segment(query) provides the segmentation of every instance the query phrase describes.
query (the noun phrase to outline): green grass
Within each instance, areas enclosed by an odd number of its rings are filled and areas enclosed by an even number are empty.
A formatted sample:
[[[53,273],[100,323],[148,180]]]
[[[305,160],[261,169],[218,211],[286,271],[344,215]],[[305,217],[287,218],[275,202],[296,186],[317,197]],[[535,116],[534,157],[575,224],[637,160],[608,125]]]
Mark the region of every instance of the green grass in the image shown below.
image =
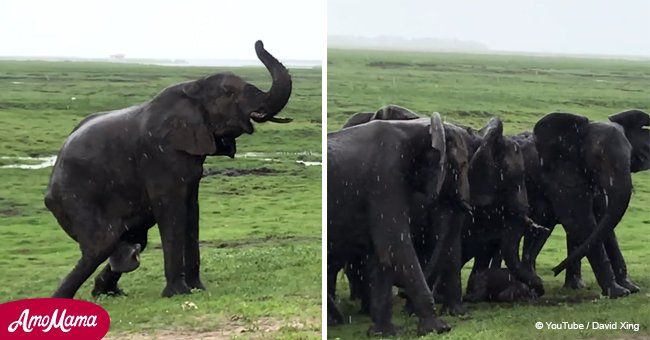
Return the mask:
[[[338,130],[351,114],[361,111],[374,111],[385,104],[397,104],[424,114],[439,111],[445,120],[481,127],[494,115],[503,119],[506,132],[512,134],[531,129],[536,121],[546,113],[557,110],[585,115],[595,120],[605,120],[606,116],[632,107],[650,111],[650,62],[506,56],[328,50],[328,131]],[[538,271],[545,283],[547,293],[538,302],[531,304],[468,304],[471,314],[467,317],[442,317],[454,327],[449,334],[428,336],[432,339],[478,338],[482,339],[525,338],[650,338],[650,210],[650,172],[633,175],[635,188],[630,207],[617,229],[617,235],[629,268],[630,275],[642,288],[640,293],[618,300],[600,299],[597,285],[587,261],[583,260],[583,276],[589,288],[581,291],[568,291],[561,288],[564,274],[554,278],[550,269],[565,257],[565,237],[561,227],[556,228],[538,259]],[[349,314],[353,324],[328,328],[328,337],[346,339],[364,337],[370,322],[369,318],[357,313],[358,305],[347,300],[347,284],[342,274],[337,285],[339,301],[345,313]],[[616,322],[625,321],[641,324],[638,332],[622,330],[547,330],[537,331],[534,326],[536,321],[569,322]],[[416,319],[400,313],[404,301],[395,297],[394,323],[402,328],[399,334],[404,338],[415,337]],[[468,262],[463,271],[464,283],[472,265]]]
[[[112,320],[109,336],[120,338],[132,333],[176,337],[181,335],[193,337],[215,335],[248,338],[271,334],[279,338],[321,338],[321,167],[296,164],[296,159],[320,161],[321,143],[321,69],[297,69],[291,71],[294,81],[292,98],[281,115],[294,118],[291,124],[258,124],[256,133],[238,138],[238,154],[249,152],[271,153],[272,162],[256,158],[209,157],[204,167],[214,169],[251,169],[265,167],[276,171],[267,175],[211,176],[203,179],[200,189],[201,276],[208,290],[167,299],[159,296],[165,285],[159,235],[156,227],[149,232],[150,245],[142,256],[142,265],[137,271],[125,275],[120,283],[128,297],[93,299],[90,295],[92,279],[82,286],[75,298],[94,301],[106,308]],[[168,67],[116,64],[60,62],[0,62],[0,156],[54,156],[75,124],[90,113],[125,107],[147,100],[169,85],[225,70],[217,68]],[[0,168],[0,302],[24,298],[49,296],[79,258],[78,246],[60,228],[42,202],[51,169],[29,170]],[[231,70],[265,90],[270,86],[270,77],[264,68],[238,68]],[[14,159],[0,159],[0,166],[19,162]],[[186,301],[194,303],[197,308],[182,308]]]

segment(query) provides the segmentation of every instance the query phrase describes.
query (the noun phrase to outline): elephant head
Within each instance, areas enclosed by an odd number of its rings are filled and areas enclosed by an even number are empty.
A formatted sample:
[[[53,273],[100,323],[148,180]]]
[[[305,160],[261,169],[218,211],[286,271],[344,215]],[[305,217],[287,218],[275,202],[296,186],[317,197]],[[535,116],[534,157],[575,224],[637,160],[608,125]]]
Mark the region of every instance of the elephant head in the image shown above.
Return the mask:
[[[462,211],[471,212],[471,205],[470,186],[468,177],[469,161],[469,156],[468,149],[465,138],[465,131],[461,128],[452,124],[445,123],[444,126],[446,143],[447,162],[447,166],[443,191],[450,194],[452,200]]]
[[[253,133],[254,129],[251,121],[260,122],[268,121],[282,123],[290,122],[290,119],[274,117],[278,112],[282,110],[287,103],[292,90],[292,81],[287,69],[275,58],[265,50],[262,41],[256,41],[255,48],[258,57],[269,71],[272,78],[271,88],[266,93],[232,73],[218,73],[196,80],[174,85],[164,90],[152,100],[150,112],[156,112],[149,119],[149,133],[164,140],[174,149],[194,155],[227,155],[233,158],[236,151],[235,138],[244,133]]]
[[[482,138],[478,147],[472,156],[469,166],[468,174],[470,179],[471,199],[474,206],[483,207],[495,204],[498,200],[502,200],[504,208],[507,213],[524,217],[528,209],[528,199],[525,184],[525,167],[522,153],[517,143],[503,135],[503,125],[500,119],[494,117],[478,133]]]
[[[632,147],[631,162],[630,172],[638,172],[650,169],[650,130],[644,127],[650,126],[650,115],[640,110],[628,110],[609,116],[609,120],[623,127],[625,135]]]
[[[583,188],[594,188],[601,191],[606,198],[606,206],[604,214],[587,239],[553,270],[556,275],[566,268],[567,264],[581,259],[594,244],[601,240],[605,234],[612,231],[621,220],[627,208],[631,195],[632,184],[631,179],[631,168],[632,147],[621,128],[607,123],[591,122],[585,117],[568,113],[550,113],[537,122],[533,131],[542,169],[542,178],[549,196],[553,200],[555,196],[564,192],[570,192],[574,187]]]
[[[395,105],[387,105],[374,112],[362,112],[356,113],[349,118],[343,126],[342,128],[350,127],[368,122],[374,120],[409,120],[422,118],[409,109]]]

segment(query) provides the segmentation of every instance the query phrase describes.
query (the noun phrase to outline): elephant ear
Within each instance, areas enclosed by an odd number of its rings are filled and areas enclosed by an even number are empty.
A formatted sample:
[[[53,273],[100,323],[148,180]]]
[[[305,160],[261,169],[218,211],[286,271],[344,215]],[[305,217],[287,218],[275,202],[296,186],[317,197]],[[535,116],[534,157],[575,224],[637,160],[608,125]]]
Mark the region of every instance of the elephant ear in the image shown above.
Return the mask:
[[[625,111],[615,114],[608,116],[609,120],[618,124],[624,127],[626,131],[629,129],[640,129],[646,126],[650,126],[650,115],[643,111],[634,109]]]
[[[535,124],[533,131],[536,146],[542,167],[548,169],[556,163],[550,160],[569,162],[573,164],[582,164],[581,150],[584,138],[586,134],[589,121],[586,117],[569,113],[554,112],[546,115]]]
[[[446,142],[445,131],[441,116],[438,112],[433,112],[430,121],[431,147],[439,153],[439,157],[436,167],[434,176],[431,182],[433,186],[429,189],[434,191],[437,196],[441,189],[445,178],[446,162]]]
[[[630,171],[635,172],[644,171],[650,169],[650,130],[644,127],[650,126],[650,115],[644,111],[638,110],[629,110],[609,116],[609,120],[622,126],[625,132],[626,137],[632,146],[631,162]]]
[[[346,122],[341,128],[345,128],[362,124],[369,122],[371,120],[375,113],[371,112],[360,112],[353,114]]]
[[[208,113],[203,111],[202,106],[195,102],[202,97],[202,89],[201,80],[187,83],[183,85],[182,90],[186,97],[193,99],[194,103],[186,105],[178,105],[168,108],[157,131],[169,144],[172,148],[194,155],[207,155],[214,154],[217,150],[215,140],[213,135],[210,131],[209,126],[206,120]]]
[[[417,114],[410,110],[406,108],[400,106],[394,105],[388,105],[379,109],[371,118],[371,120],[409,120],[421,118]]]
[[[468,176],[470,179],[470,195],[473,205],[484,206],[491,204],[496,198],[495,184],[504,178],[499,176],[499,161],[497,158],[499,155],[500,147],[503,143],[503,124],[499,118],[494,117],[479,132],[482,136],[481,144],[471,158],[469,163]]]

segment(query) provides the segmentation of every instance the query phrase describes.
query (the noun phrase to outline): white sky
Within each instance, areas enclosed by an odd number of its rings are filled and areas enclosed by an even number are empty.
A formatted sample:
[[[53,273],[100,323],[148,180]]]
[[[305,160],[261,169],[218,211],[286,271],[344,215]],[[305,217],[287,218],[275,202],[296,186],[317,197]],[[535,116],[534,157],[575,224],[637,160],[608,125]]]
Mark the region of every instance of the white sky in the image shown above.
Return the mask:
[[[255,59],[254,42],[259,39],[263,40],[267,49],[281,60],[298,59],[320,60],[322,56],[324,29],[324,1],[318,0],[103,0],[0,0],[0,56],[42,56],[107,57],[112,54],[123,53],[128,57],[139,58],[230,59]]]
[[[328,35],[352,35],[370,37],[385,35],[412,38],[428,37],[467,40],[485,43],[493,50],[557,53],[625,55],[641,55],[650,56],[650,0],[420,0],[328,0]]]

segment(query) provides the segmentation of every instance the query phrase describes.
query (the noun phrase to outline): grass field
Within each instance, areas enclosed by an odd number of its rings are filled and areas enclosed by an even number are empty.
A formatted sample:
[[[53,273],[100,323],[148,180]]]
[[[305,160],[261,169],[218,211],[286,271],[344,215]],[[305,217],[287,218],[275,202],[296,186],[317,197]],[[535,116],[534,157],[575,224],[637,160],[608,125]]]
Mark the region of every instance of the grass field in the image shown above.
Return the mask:
[[[167,299],[159,296],[165,284],[158,231],[156,227],[149,232],[150,245],[142,256],[142,265],[138,270],[123,277],[121,284],[128,297],[93,299],[90,295],[92,278],[81,288],[76,297],[97,302],[109,311],[112,322],[109,335],[115,338],[139,335],[173,339],[180,338],[321,338],[321,167],[301,165],[295,161],[321,161],[321,68],[291,70],[294,81],[292,98],[281,115],[294,118],[291,124],[257,124],[257,133],[238,138],[238,158],[209,157],[204,168],[219,171],[238,169],[203,179],[200,187],[202,276],[207,291]],[[16,62],[2,61],[0,68],[0,302],[24,298],[49,296],[77,261],[79,254],[77,244],[62,231],[43,203],[43,196],[52,167],[35,170],[5,168],[13,164],[33,164],[41,161],[15,157],[45,157],[56,155],[64,140],[77,122],[90,113],[125,107],[148,100],[166,86],[224,70],[217,68],[170,67],[117,64],[58,62]],[[270,77],[264,67],[231,69],[264,90],[270,86]]]
[[[475,55],[328,50],[328,131],[337,130],[351,114],[361,111],[374,111],[385,104],[397,104],[424,114],[439,111],[445,120],[481,127],[494,115],[503,120],[506,133],[512,134],[531,129],[536,121],[546,113],[558,110],[585,115],[595,120],[605,120],[606,116],[632,107],[650,111],[650,61],[601,60]],[[634,175],[634,192],[630,206],[616,232],[629,268],[630,275],[642,288],[640,293],[618,300],[603,299],[587,261],[583,259],[583,276],[589,288],[579,291],[562,290],[563,274],[554,278],[550,269],[565,257],[565,240],[562,228],[557,227],[538,259],[538,271],[545,283],[547,293],[538,301],[528,304],[469,304],[470,315],[466,317],[443,317],[454,329],[444,336],[430,335],[431,339],[592,338],[646,338],[650,337],[650,185],[650,171]],[[369,317],[357,314],[358,305],[347,300],[347,285],[342,274],[337,285],[339,302],[353,324],[328,328],[328,337],[346,339],[363,337],[370,323]],[[535,330],[536,321],[549,322],[628,322],[641,324],[637,332],[629,330]],[[404,301],[395,297],[394,323],[402,329],[399,334],[404,338],[415,337],[416,319],[399,313]],[[472,265],[468,262],[463,271],[464,283]]]

